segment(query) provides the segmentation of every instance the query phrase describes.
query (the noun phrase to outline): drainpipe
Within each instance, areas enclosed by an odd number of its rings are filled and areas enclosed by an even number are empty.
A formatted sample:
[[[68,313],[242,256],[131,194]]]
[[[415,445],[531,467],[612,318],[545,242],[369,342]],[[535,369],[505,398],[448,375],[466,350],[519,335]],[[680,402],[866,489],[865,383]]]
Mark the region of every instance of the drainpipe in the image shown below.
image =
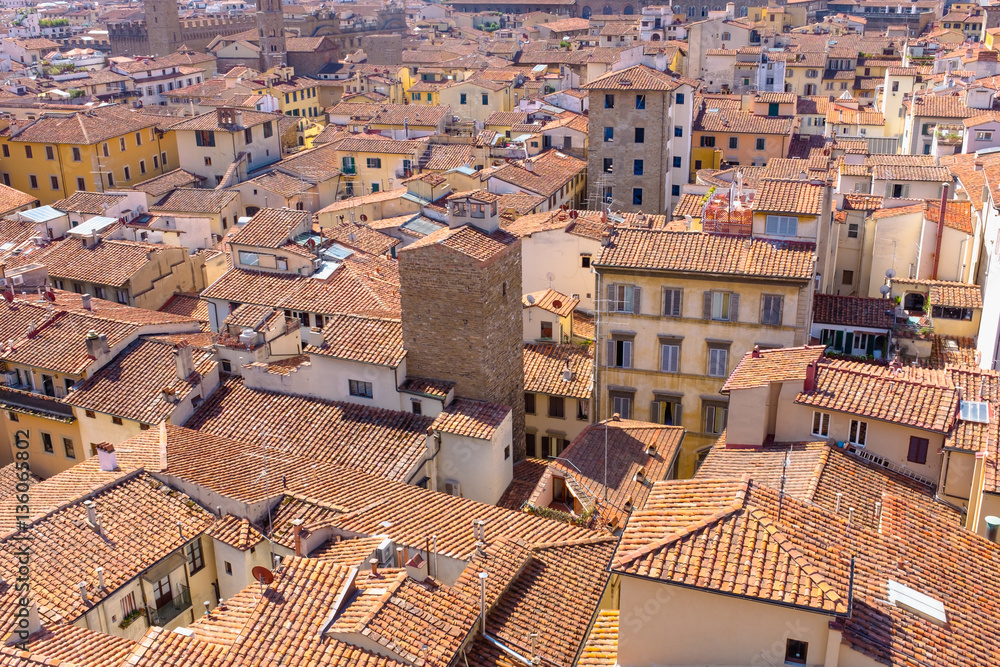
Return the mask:
[[[975,455],[973,478],[970,490],[970,499],[968,509],[966,516],[966,523],[965,528],[973,532],[978,532],[982,510],[982,496],[985,479],[985,475],[986,451],[979,451]],[[991,444],[988,442],[987,447]]]
[[[938,274],[940,258],[945,222],[945,214],[946,212],[949,184],[943,183],[937,230],[936,244],[933,263],[931,279],[938,280]]]

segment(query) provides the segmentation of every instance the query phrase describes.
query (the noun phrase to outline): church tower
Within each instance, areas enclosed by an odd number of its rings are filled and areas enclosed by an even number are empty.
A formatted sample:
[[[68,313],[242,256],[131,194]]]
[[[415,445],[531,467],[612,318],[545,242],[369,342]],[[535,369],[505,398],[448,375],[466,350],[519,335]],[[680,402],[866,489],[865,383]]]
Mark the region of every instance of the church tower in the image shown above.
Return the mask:
[[[256,0],[257,9],[256,16],[260,47],[260,67],[262,71],[285,64],[287,59],[282,0]]]
[[[165,56],[175,52],[182,42],[181,37],[181,25],[176,0],[144,0],[145,19],[147,35],[149,46],[149,53],[137,53],[133,55]]]

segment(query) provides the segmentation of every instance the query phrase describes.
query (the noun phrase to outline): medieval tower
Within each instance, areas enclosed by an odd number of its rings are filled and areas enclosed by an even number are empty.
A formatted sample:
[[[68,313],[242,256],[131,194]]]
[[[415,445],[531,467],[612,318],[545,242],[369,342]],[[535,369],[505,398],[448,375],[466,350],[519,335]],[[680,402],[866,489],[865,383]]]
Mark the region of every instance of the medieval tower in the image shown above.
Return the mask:
[[[145,20],[148,39],[149,53],[144,55],[165,56],[175,52],[182,43],[182,34],[178,8],[176,0],[144,0]]]
[[[407,353],[407,376],[454,382],[455,397],[486,401],[510,407],[512,414],[512,444],[515,462],[525,457],[521,281],[522,257],[521,239],[500,229],[496,195],[483,191],[452,194],[449,201],[449,228],[440,230],[409,246],[399,253],[403,342]]]
[[[287,60],[282,0],[257,0],[256,5],[257,9],[256,15],[260,49],[261,71],[286,64]]]

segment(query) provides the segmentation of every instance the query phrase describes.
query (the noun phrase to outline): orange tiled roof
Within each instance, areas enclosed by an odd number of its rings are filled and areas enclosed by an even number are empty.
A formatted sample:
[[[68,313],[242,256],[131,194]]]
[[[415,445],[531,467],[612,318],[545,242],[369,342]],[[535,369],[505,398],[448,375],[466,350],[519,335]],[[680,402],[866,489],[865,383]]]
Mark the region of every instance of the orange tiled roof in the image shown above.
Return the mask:
[[[304,353],[326,356],[391,367],[397,367],[405,356],[401,320],[368,317],[355,315],[336,315],[329,318],[322,330],[324,342],[321,348],[309,344],[304,347]]]
[[[456,228],[442,228],[407,246],[399,252],[404,253],[430,246],[438,246],[456,251],[478,261],[487,261],[503,252],[512,244],[520,241],[517,237],[502,229],[489,233],[483,231],[471,225],[466,225]]]
[[[583,90],[654,90],[670,91],[678,88],[682,83],[669,74],[656,70],[644,65],[636,65],[622,70],[609,72],[581,86]]]
[[[609,246],[603,248],[593,264],[601,267],[692,272],[696,273],[788,278],[812,281],[815,245],[807,242],[787,242],[756,238],[717,235],[698,232],[682,232],[629,228],[616,228]]]
[[[825,350],[825,345],[760,350],[746,353],[743,358],[733,371],[722,388],[722,394],[729,391],[764,386],[770,383],[805,379],[807,367],[821,358]]]
[[[983,307],[983,300],[982,289],[979,285],[950,281],[939,281],[896,278],[893,283],[903,285],[911,285],[927,288],[928,298],[931,305],[937,305],[962,308],[971,308],[975,309]]]
[[[567,317],[571,315],[579,303],[579,299],[558,292],[550,288],[541,291],[523,295],[522,299],[522,303],[525,308],[533,307],[537,307],[555,314],[561,317]]]
[[[593,391],[593,354],[589,348],[568,344],[525,344],[523,353],[524,365],[524,391],[589,400]],[[565,380],[564,371],[568,368],[571,372],[572,380]]]
[[[617,658],[620,614],[619,610],[601,610],[589,634],[578,663],[579,667],[617,667]]]
[[[766,178],[759,185],[752,207],[754,211],[789,213],[808,215],[818,215],[822,213],[826,188],[825,184],[799,180],[782,180]]]
[[[894,307],[886,299],[822,294],[816,293],[814,297],[813,314],[813,321],[819,323],[847,325],[887,329],[895,324]]]
[[[246,551],[251,548],[256,546],[266,538],[262,533],[246,519],[241,519],[232,515],[227,515],[215,523],[206,533],[210,537],[242,551]]]
[[[506,417],[511,412],[508,407],[483,401],[467,399],[455,399],[436,417],[430,428],[435,430],[478,439],[490,439]]]
[[[278,248],[283,246],[290,238],[297,229],[310,229],[311,212],[305,211],[300,211],[289,209],[277,209],[265,208],[257,212],[246,224],[230,237],[230,243],[268,248]]]

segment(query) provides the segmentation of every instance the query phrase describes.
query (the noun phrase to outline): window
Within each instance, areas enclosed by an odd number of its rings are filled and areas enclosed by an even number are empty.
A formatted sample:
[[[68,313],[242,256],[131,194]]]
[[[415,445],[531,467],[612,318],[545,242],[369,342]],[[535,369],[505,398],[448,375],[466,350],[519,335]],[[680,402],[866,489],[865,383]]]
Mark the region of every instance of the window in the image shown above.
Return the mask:
[[[613,142],[614,138],[614,127],[604,127],[604,142]]]
[[[700,139],[700,147],[715,147],[715,136],[702,136]]]
[[[273,136],[273,130],[272,121],[267,121],[263,126],[263,136],[265,139]]]
[[[785,663],[806,665],[808,644],[802,641],[792,639],[788,639],[786,644]]]
[[[730,137],[729,140],[729,148],[732,149],[737,149],[738,147],[738,137]]]
[[[633,202],[631,203],[635,206],[641,206],[643,202],[643,193],[642,188],[633,188],[632,196]]]
[[[892,188],[892,198],[907,198],[909,193],[909,185],[903,184],[894,184]]]
[[[380,182],[372,182],[371,187],[371,193],[375,193],[380,191]]]
[[[117,290],[116,295],[116,299],[118,303],[126,305],[129,303],[128,292],[124,290]]]
[[[608,312],[633,313],[639,314],[639,310],[641,291],[639,287],[628,285],[616,285],[612,284],[607,286]]]
[[[764,151],[765,149],[766,140],[763,138],[757,138],[756,141],[756,150],[759,151]]]
[[[635,159],[633,162],[633,174],[637,176],[642,176],[644,173],[644,161],[641,159]]]
[[[685,94],[683,93],[677,93],[675,97],[675,100],[676,104],[683,105],[685,102]]]
[[[927,454],[929,442],[928,438],[923,438],[912,436],[910,437],[907,461],[919,464],[926,464]]]
[[[729,292],[713,291],[705,292],[704,318],[719,321],[738,321],[738,304],[739,298],[738,294]]]
[[[232,564],[228,561],[224,561],[224,569],[226,574],[228,575],[232,575],[233,573]]]
[[[144,160],[140,160],[139,163],[140,173],[145,175],[146,171],[146,165]]]
[[[993,132],[983,131],[978,131],[976,134],[976,141],[985,141],[992,140]]]
[[[126,150],[126,142],[124,137],[119,137],[120,152],[125,152]]]
[[[19,417],[17,413],[10,411],[7,412],[7,413],[9,420],[13,422],[17,422],[19,421]]]
[[[489,98],[488,94],[485,93],[481,95],[481,101],[484,106],[489,104]]]
[[[33,157],[32,147],[30,145],[26,145],[25,148],[25,154],[27,159],[32,159]]]
[[[613,158],[603,158],[603,173],[613,173]]]
[[[130,592],[121,598],[121,606],[123,618],[126,618],[136,611],[134,592]]]
[[[663,288],[663,316],[668,317],[681,317],[682,299],[683,290],[680,288]]]
[[[121,417],[114,416],[113,418],[112,416],[112,422],[117,425],[122,425],[123,422]]]
[[[189,574],[194,574],[205,567],[205,561],[199,537],[186,546],[186,552],[189,569]]]
[[[460,96],[460,104],[462,105],[466,105],[467,103],[467,94],[465,93],[461,93]]]
[[[158,156],[154,155],[153,158],[153,165],[154,169],[158,169],[159,167],[159,160]]]
[[[540,327],[541,338],[546,339],[553,339],[553,323],[549,322],[543,321]]]
[[[673,168],[681,168],[682,164],[682,158],[679,156],[673,156],[672,160],[672,164]]]
[[[590,407],[589,400],[585,399],[577,399],[577,410],[576,419],[580,421],[589,421],[589,413]]]
[[[708,375],[712,377],[727,377],[728,347],[709,347],[709,354]]]
[[[851,420],[848,439],[851,444],[862,448],[866,446],[867,430],[868,426],[867,422],[856,420]]]
[[[590,268],[591,264],[591,259],[592,259],[591,255],[581,255],[581,264],[582,268]]]
[[[640,127],[634,128],[634,139],[635,143],[640,144],[644,143],[644,128]]]
[[[3,184],[10,187],[11,185],[10,173],[5,172],[0,175],[0,179],[2,179]],[[81,178],[77,181],[82,180]]]
[[[564,417],[564,398],[556,396],[549,396],[548,405],[548,417],[563,419]]]
[[[109,187],[113,187],[114,185],[114,178],[113,173],[110,172],[107,174],[108,178],[108,183]]]
[[[366,158],[366,164],[367,168],[372,169],[377,169],[381,168],[381,158]]]
[[[229,360],[223,359],[221,362],[221,368],[223,372],[230,373],[232,372],[232,365]]]
[[[847,234],[848,238],[859,238],[859,223],[848,223],[848,229]]]
[[[612,94],[605,94],[604,99],[604,109],[614,109],[615,101],[615,96]]]
[[[680,126],[675,126],[674,131],[674,137],[683,137],[683,128]]]
[[[371,382],[368,382],[356,380],[349,380],[349,392],[351,396],[355,396],[367,398],[373,398],[373,386]]]
[[[675,339],[668,342],[661,343],[661,372],[670,373],[675,373],[679,372],[679,361],[680,341]]]
[[[94,411],[90,410],[86,410],[85,413],[86,417],[93,419],[96,418],[96,414]]]
[[[109,157],[110,153],[109,146],[107,142],[106,142],[102,144],[102,153],[104,157]]]
[[[214,132],[205,130],[200,130],[195,132],[196,144],[197,146],[206,147],[215,147],[215,139]]]
[[[654,395],[654,399],[651,405],[651,409],[650,418],[652,422],[660,424],[676,426],[681,425],[682,407],[679,396],[670,396]]]
[[[607,365],[613,368],[632,368],[632,340],[623,338],[612,338],[608,340],[608,352]]]
[[[50,176],[50,185],[52,190],[59,190],[59,182],[58,177],[53,175],[54,176]]]
[[[55,155],[54,150],[52,146],[45,146],[46,160],[55,160]]]
[[[631,419],[632,413],[633,394],[618,392],[609,392],[609,397],[613,413],[617,413],[622,419]]]
[[[796,236],[798,220],[793,216],[767,215],[765,232],[768,234],[782,236]]]
[[[130,167],[125,165],[124,170],[124,177],[126,181],[127,181],[131,179]]]
[[[726,403],[715,402],[711,401],[703,401],[704,433],[713,434],[721,434],[725,427],[727,418],[728,408]]]
[[[8,144],[4,144],[0,147],[2,147],[2,153],[3,157],[10,157],[10,153]]]
[[[47,453],[54,453],[54,449],[51,434],[42,432],[41,434],[43,445],[43,450]]]
[[[65,452],[65,456],[68,458],[74,459],[76,458],[75,449],[73,441],[69,438],[64,437],[62,440]]]
[[[29,187],[32,189],[38,189],[38,185],[37,176],[35,175],[29,175]]]
[[[891,85],[891,88],[892,92],[898,92],[899,88],[899,81],[893,81]]]
[[[680,185],[671,185],[671,195],[674,196],[680,196]]]
[[[646,107],[646,98],[644,94],[637,94],[635,100],[635,108],[637,109],[644,110]]]
[[[932,317],[937,318],[956,320],[972,321],[973,312],[971,308],[962,308],[936,305],[932,307]]]
[[[831,418],[831,414],[818,411],[814,411],[813,414],[812,435],[820,437],[828,437]]]
[[[782,313],[783,297],[780,295],[763,295],[761,302],[761,325],[780,326],[782,323]]]

